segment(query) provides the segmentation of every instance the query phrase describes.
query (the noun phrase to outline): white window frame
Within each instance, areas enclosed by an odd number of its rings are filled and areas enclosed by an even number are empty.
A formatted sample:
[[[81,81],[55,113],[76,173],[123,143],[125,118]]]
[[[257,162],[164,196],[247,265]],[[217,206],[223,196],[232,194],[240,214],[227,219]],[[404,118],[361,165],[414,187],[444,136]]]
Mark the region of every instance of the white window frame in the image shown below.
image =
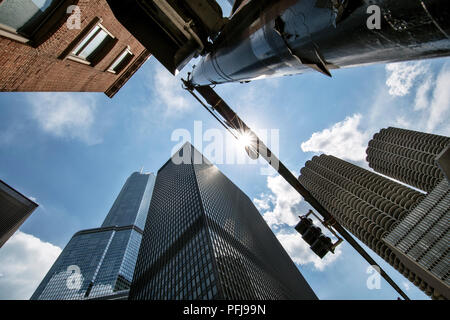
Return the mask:
[[[121,57],[125,54],[127,53],[131,55],[133,57],[134,55],[131,50],[129,46],[127,46],[114,60],[110,65],[107,70],[109,72],[115,74],[117,74],[117,72],[112,68],[114,64],[116,64]],[[125,59],[125,58],[126,57],[122,58]],[[120,65],[120,62],[119,63]]]
[[[79,53],[83,51],[83,49],[87,47],[95,37],[99,31],[103,31],[107,33],[112,39],[115,39],[114,35],[107,30],[101,23],[100,21],[93,26],[92,27],[86,35],[81,39],[80,40],[75,47],[69,54],[66,58],[83,64],[90,65],[91,65],[91,62],[81,57],[76,54],[74,54],[74,52],[83,41],[85,41],[90,35],[90,39],[78,50]],[[99,27],[98,31],[92,35],[91,36],[91,32],[97,27]]]
[[[17,41],[23,43],[27,43],[30,41],[29,39],[18,34],[16,30],[13,28],[8,26],[1,23],[0,24],[0,36],[3,36]]]
[[[23,35],[19,34],[15,28],[2,23],[0,23],[0,36],[3,36],[22,43],[26,44],[30,42],[34,35],[34,33],[31,35]],[[56,6],[54,9],[48,12],[46,16],[41,20],[37,26],[35,31],[37,30],[43,25],[50,15],[52,15],[57,8]],[[44,9],[47,10],[48,8]],[[52,2],[51,5],[53,5]]]

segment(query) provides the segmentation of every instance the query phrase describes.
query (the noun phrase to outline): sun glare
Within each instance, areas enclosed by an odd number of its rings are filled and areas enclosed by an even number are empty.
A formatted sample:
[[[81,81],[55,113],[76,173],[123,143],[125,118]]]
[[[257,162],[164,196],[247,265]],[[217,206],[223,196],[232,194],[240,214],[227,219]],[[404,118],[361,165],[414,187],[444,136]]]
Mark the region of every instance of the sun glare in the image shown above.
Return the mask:
[[[251,135],[245,132],[244,133],[239,135],[238,141],[241,146],[244,147],[250,146],[252,143],[252,139]]]

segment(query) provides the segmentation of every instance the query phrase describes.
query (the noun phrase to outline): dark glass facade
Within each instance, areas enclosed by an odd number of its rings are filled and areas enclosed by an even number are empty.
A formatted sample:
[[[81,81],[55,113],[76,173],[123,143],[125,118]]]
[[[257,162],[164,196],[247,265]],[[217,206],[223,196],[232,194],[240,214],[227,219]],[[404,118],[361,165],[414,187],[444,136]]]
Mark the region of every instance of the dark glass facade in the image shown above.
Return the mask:
[[[127,181],[120,192],[101,227],[134,225],[143,230],[146,219],[155,181],[155,178],[153,174],[145,174],[133,173]]]
[[[36,208],[38,205],[2,181],[0,179],[0,249],[4,244],[17,230]]]
[[[214,166],[189,144],[187,144],[159,170],[131,288],[130,299],[137,300],[254,299],[316,299],[315,295],[249,198]],[[179,156],[184,157],[184,162],[180,164],[175,160]]]
[[[75,234],[64,249],[31,298],[38,300],[61,300],[88,299],[112,296],[128,291],[130,287],[140,245],[142,238],[142,226],[148,212],[155,179],[154,174],[145,174],[133,173],[126,182],[106,218],[101,228],[84,230]]]

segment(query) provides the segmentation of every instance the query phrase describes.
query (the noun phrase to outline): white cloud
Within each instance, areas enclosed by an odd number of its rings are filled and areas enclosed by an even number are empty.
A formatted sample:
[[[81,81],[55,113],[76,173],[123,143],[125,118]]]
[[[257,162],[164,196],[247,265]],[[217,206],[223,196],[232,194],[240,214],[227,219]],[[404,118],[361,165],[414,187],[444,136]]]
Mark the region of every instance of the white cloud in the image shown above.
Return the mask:
[[[375,95],[371,106],[367,115],[364,115],[365,119],[369,124],[370,131],[374,133],[385,127],[392,126],[435,134],[446,135],[450,135],[450,123],[448,120],[450,117],[450,89],[450,66],[447,62],[438,70],[432,69],[427,67],[427,72],[417,78],[416,85],[411,88],[411,95],[403,97],[397,97],[389,95],[388,88],[384,86],[375,91]]]
[[[262,194],[260,197],[253,200],[258,209],[262,211],[263,216],[270,227],[285,224],[293,226],[298,222],[298,214],[296,214],[295,210],[302,200],[302,198],[295,189],[294,189],[279,175],[275,176],[267,176],[267,186],[270,191],[270,195]]]
[[[45,275],[61,252],[60,248],[49,243],[42,241],[32,235],[18,231],[8,240],[0,250],[0,275],[0,300],[16,300],[29,299]]]
[[[344,159],[352,161],[364,161],[366,154],[365,152],[369,136],[367,132],[360,130],[361,114],[355,114],[342,121],[335,124],[330,128],[322,131],[313,133],[309,140],[301,144],[301,149],[305,152],[325,153],[331,155]]]
[[[268,225],[274,230],[275,234],[293,261],[300,265],[313,264],[316,270],[323,271],[325,267],[335,261],[342,252],[338,249],[335,254],[328,253],[322,260],[310,249],[308,244],[303,240],[299,234],[295,232],[288,233],[285,227],[288,226],[292,229],[299,221],[299,206],[302,201],[302,197],[279,175],[267,178],[267,186],[270,190],[270,194],[261,194],[259,198],[253,199],[254,204],[261,212]],[[328,231],[322,228],[323,232],[329,236]]]
[[[371,137],[381,129],[391,126],[443,135],[450,135],[450,87],[450,67],[445,64],[436,76],[428,67],[420,63],[405,63],[389,65],[385,68],[397,73],[394,77],[392,73],[386,82],[389,86],[383,86],[375,90],[371,105],[364,114],[354,114],[326,129],[314,133],[308,141],[302,143],[301,147],[304,152],[326,153],[348,161],[359,162],[358,164],[367,167],[365,150]],[[416,87],[413,82],[419,79],[424,80]],[[407,97],[399,97],[404,93],[412,93]],[[402,94],[391,95],[393,90],[398,93],[402,92]]]
[[[395,119],[395,127],[403,128],[407,128],[412,127],[411,119],[409,119],[406,117],[402,115],[401,116],[397,116]]]
[[[411,289],[411,286],[409,282],[405,281],[403,281],[402,284],[405,290],[408,291]]]
[[[300,265],[313,264],[316,270],[322,271],[329,265],[335,261],[342,253],[342,252],[339,246],[336,249],[334,254],[328,253],[322,260],[311,250],[309,246],[301,237],[298,233],[285,233],[281,232],[281,233],[276,234],[277,237],[294,262]]]
[[[179,116],[192,108],[192,101],[187,99],[188,96],[186,91],[182,88],[182,83],[179,76],[175,77],[163,67],[158,65],[154,73],[153,80],[153,91],[165,111],[165,116]]]
[[[436,130],[439,126],[444,126],[444,130],[448,133],[450,128],[449,122],[450,116],[450,67],[444,67],[441,71],[437,78],[435,87],[433,93],[433,97],[429,107],[429,116],[426,125],[426,129],[428,132],[432,132]]]
[[[34,93],[29,96],[29,100],[32,108],[31,115],[33,119],[37,121],[40,127],[46,132],[56,137],[62,138],[79,140],[90,145],[100,143],[101,139],[94,134],[96,104],[95,100],[91,95],[80,93]]]
[[[428,67],[421,62],[403,62],[399,63],[394,63],[386,65],[386,70],[388,74],[388,77],[385,84],[389,87],[389,94],[396,96],[404,96],[408,94],[410,90],[414,85],[416,79],[428,72]]]
[[[258,210],[262,211],[263,210],[269,210],[271,206],[271,198],[268,197],[271,197],[264,194],[262,194],[261,197],[262,197],[261,199],[255,198],[253,201]]]
[[[417,90],[416,94],[414,110],[422,110],[426,108],[428,106],[429,102],[429,93],[433,83],[432,81],[432,77],[430,75],[419,87]]]

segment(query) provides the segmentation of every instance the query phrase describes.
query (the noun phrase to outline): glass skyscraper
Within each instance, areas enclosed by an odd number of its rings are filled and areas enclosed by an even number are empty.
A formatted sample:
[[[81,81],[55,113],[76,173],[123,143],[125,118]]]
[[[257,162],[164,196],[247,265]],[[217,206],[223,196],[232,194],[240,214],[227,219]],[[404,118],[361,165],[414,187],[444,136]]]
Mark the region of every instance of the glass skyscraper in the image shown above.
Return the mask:
[[[37,300],[70,300],[75,299],[110,298],[116,296],[126,297],[131,284],[144,226],[148,211],[156,177],[152,174],[143,174],[135,172],[127,180],[100,228],[85,230],[76,233],[69,242],[30,299]]]
[[[318,299],[249,198],[223,174],[187,142],[158,172],[152,200],[129,296],[130,300],[141,300],[250,299]]]

